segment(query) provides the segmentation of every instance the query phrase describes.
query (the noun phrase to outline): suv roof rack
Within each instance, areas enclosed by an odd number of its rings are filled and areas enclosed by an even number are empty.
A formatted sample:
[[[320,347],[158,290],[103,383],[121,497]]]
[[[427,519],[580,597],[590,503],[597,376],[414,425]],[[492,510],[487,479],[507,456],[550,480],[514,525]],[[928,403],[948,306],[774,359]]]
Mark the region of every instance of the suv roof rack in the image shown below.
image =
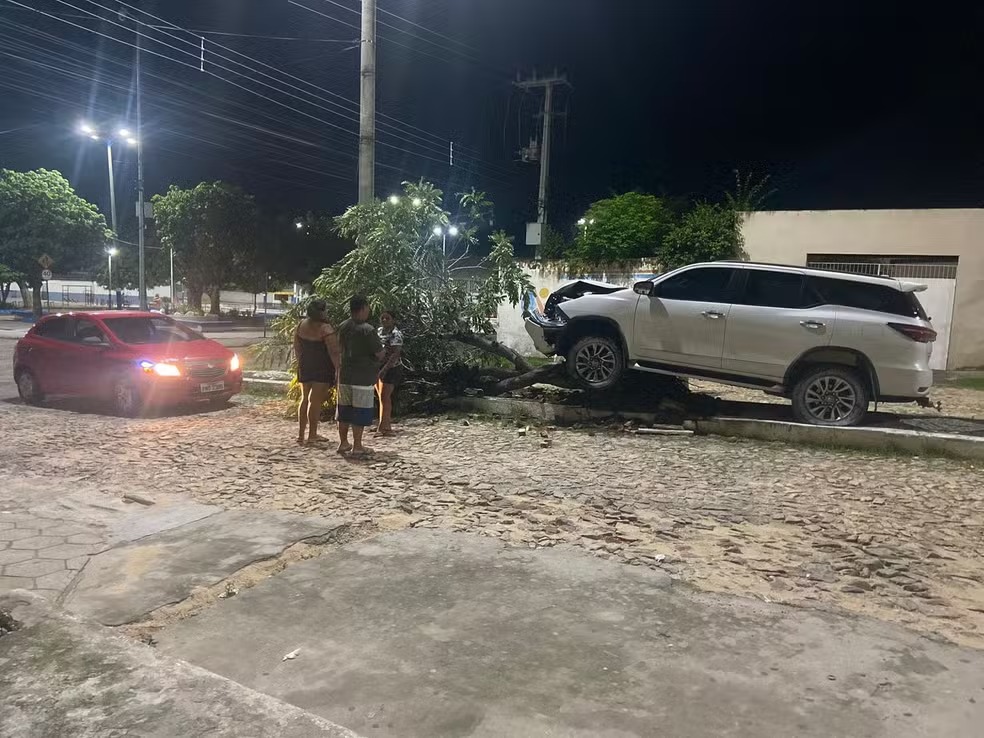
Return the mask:
[[[821,268],[805,265],[797,265],[771,262],[755,261],[749,261],[737,259],[726,259],[716,261],[710,263],[731,264],[739,264],[753,266],[761,266],[805,270],[830,274],[854,276],[876,278],[896,281],[896,278],[886,274],[870,274],[855,272],[848,272]]]

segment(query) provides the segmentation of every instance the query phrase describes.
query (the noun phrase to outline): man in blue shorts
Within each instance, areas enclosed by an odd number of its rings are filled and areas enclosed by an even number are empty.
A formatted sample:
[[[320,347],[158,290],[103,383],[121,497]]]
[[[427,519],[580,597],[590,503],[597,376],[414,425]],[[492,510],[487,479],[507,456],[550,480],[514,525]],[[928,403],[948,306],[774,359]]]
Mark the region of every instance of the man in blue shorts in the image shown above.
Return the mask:
[[[368,321],[370,311],[368,302],[363,296],[354,296],[350,302],[350,318],[344,321],[337,329],[340,347],[340,365],[337,395],[337,418],[340,442],[337,453],[360,458],[365,457],[369,452],[363,445],[364,430],[374,422],[374,389],[378,378],[380,363],[384,357],[385,351],[375,329]],[[352,431],[352,445],[348,440],[350,427]]]

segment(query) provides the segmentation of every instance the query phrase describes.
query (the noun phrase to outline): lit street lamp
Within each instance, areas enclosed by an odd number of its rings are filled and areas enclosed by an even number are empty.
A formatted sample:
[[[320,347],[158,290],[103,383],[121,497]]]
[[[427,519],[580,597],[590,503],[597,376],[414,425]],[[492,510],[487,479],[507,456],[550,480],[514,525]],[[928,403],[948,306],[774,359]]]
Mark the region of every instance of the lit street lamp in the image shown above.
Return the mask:
[[[110,194],[111,216],[114,244],[118,241],[118,226],[115,191],[113,157],[112,149],[114,141],[120,140],[131,146],[135,146],[138,142],[132,135],[130,131],[125,128],[118,129],[115,134],[105,135],[88,123],[83,122],[79,126],[79,132],[94,141],[104,140],[107,148],[107,159]]]
[[[108,260],[108,281],[107,285],[108,293],[108,309],[113,309],[112,300],[112,260],[119,252],[118,248],[114,247],[109,247],[105,249]]]
[[[587,236],[588,228],[591,224],[592,226],[595,222],[594,218],[588,220],[584,218],[580,218],[577,222],[577,225],[583,228],[585,238]]]
[[[442,238],[442,252],[446,259],[447,255],[447,237],[450,235],[453,239],[459,235],[459,230],[457,226],[453,225],[450,226],[446,229],[438,225],[433,228],[433,234]]]

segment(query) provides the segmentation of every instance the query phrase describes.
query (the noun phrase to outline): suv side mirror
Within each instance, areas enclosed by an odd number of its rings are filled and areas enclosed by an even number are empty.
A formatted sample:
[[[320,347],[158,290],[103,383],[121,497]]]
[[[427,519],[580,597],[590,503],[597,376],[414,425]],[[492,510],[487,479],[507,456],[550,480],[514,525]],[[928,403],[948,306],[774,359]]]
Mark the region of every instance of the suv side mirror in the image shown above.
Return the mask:
[[[652,296],[655,291],[655,284],[651,281],[648,280],[636,283],[633,287],[633,291],[637,294],[647,296]]]

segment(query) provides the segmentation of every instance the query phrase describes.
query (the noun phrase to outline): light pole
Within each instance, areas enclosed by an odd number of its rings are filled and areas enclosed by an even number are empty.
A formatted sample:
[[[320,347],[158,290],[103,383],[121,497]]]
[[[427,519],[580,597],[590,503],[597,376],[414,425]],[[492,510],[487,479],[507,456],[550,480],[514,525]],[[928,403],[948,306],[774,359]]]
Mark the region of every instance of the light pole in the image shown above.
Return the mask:
[[[584,236],[586,239],[587,235],[589,226],[595,223],[595,219],[589,219],[581,218],[577,221],[577,225],[583,228]]]
[[[118,254],[118,248],[114,247],[110,247],[105,249],[107,255],[108,265],[108,282],[107,286],[108,292],[108,309],[113,309],[112,302],[112,260],[114,256]]]
[[[131,146],[137,145],[137,141],[126,128],[120,128],[113,134],[105,135],[88,123],[82,122],[79,126],[79,132],[94,141],[104,141],[106,145],[110,198],[111,221],[113,233],[114,253],[118,251],[118,223],[115,190],[113,147],[114,140],[120,140]]]
[[[453,225],[446,229],[440,226],[435,226],[433,230],[434,235],[442,237],[442,253],[446,260],[447,256],[447,238],[449,235],[453,238],[459,236],[459,229]]]

